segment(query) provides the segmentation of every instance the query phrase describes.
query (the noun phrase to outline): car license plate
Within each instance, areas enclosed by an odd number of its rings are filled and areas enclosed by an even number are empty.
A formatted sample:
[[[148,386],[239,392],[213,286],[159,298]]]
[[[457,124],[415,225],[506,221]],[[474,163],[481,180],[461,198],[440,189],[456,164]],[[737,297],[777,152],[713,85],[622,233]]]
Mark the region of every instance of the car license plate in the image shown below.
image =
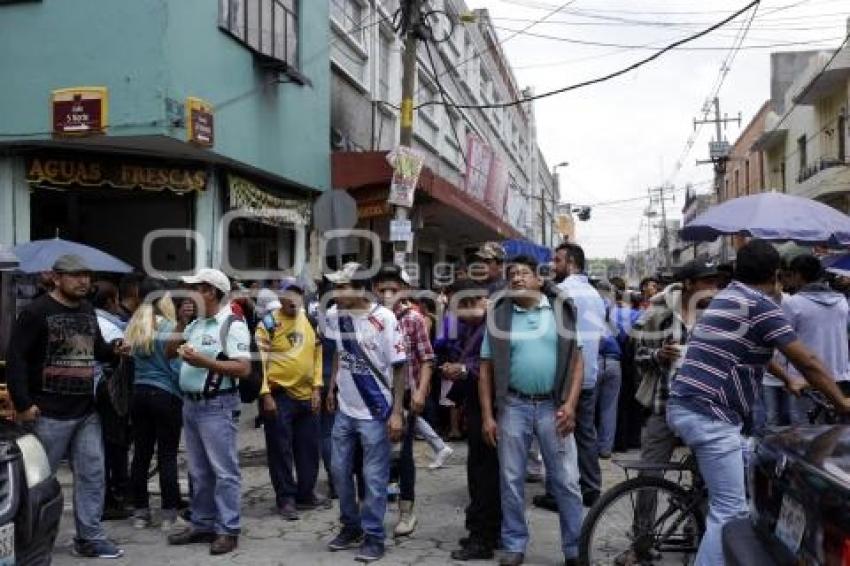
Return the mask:
[[[15,534],[14,523],[10,523],[0,527],[0,566],[14,566],[15,562]]]
[[[778,520],[775,529],[775,534],[788,548],[794,555],[798,552],[805,529],[805,514],[804,507],[786,495],[783,499]]]

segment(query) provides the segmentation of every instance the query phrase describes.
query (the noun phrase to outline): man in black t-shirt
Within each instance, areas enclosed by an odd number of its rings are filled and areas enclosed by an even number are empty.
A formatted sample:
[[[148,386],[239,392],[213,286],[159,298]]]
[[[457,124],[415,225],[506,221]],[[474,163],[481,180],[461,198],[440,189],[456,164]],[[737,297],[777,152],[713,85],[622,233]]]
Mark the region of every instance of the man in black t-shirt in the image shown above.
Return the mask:
[[[113,361],[117,355],[126,353],[124,345],[118,339],[111,344],[105,343],[100,333],[94,309],[84,299],[91,288],[91,271],[77,255],[66,255],[58,258],[53,267],[54,289],[36,299],[22,311],[16,322],[11,336],[8,359],[7,378],[11,397],[20,421],[34,430],[44,446],[54,473],[63,457],[67,456],[73,472],[76,533],[74,552],[78,556],[96,558],[118,558],[124,552],[108,540],[101,524],[105,486],[104,461],[100,419],[94,408],[95,361]]]

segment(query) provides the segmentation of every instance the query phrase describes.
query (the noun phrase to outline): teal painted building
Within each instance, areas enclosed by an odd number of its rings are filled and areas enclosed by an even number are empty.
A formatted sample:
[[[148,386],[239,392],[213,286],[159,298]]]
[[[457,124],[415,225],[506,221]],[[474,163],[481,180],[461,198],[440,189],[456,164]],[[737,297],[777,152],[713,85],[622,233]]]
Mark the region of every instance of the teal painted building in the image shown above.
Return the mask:
[[[0,243],[13,244],[56,235],[102,248],[141,269],[173,273],[199,265],[222,266],[233,272],[251,270],[257,279],[263,270],[294,271],[306,258],[312,199],[330,186],[328,0],[5,0],[0,3],[0,233]],[[84,135],[68,134],[63,120],[81,120],[97,130],[97,114],[102,112],[101,131]],[[97,86],[105,90],[105,107],[88,92],[72,91],[64,103],[53,91]],[[201,100],[213,109],[196,117],[186,108],[190,96]],[[190,141],[188,132],[193,121],[201,135]],[[195,242],[178,235],[180,230],[191,230]]]

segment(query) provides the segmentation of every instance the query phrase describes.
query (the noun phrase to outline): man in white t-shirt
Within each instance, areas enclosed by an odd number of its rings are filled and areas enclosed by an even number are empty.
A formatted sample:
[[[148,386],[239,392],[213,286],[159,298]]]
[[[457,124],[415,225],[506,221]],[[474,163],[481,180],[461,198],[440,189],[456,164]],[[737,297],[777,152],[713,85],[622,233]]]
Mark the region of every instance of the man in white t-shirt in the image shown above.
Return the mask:
[[[341,270],[325,276],[335,287],[336,306],[327,311],[327,337],[337,342],[330,389],[338,393],[328,395],[328,409],[332,411],[338,407],[333,430],[332,467],[334,485],[339,496],[342,530],[328,546],[331,551],[343,550],[359,546],[358,561],[369,563],[384,556],[384,517],[386,510],[391,444],[401,438],[403,425],[402,404],[406,380],[404,339],[393,311],[373,303],[367,289],[369,281],[358,263],[346,263]],[[362,508],[358,507],[352,475],[355,448],[359,442],[363,450],[363,477],[367,488]]]

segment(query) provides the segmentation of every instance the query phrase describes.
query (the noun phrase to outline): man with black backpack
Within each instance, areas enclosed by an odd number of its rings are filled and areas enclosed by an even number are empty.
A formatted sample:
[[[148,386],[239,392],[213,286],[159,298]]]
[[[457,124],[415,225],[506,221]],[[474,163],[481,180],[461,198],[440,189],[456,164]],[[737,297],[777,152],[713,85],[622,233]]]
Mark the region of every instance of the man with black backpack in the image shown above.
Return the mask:
[[[298,520],[298,509],[312,509],[323,503],[314,493],[319,467],[320,441],[320,427],[319,414],[323,382],[322,375],[322,349],[321,342],[303,307],[303,288],[295,278],[286,278],[281,283],[279,300],[273,292],[261,291],[256,304],[263,310],[255,335],[263,366],[263,376],[260,396],[267,450],[269,471],[276,498],[277,511],[286,520]],[[293,475],[293,460],[294,464],[296,482]]]
[[[250,333],[245,322],[235,314],[224,298],[231,290],[230,280],[220,270],[203,268],[194,276],[183,277],[183,281],[192,290],[197,307],[197,318],[184,328],[181,321],[175,330],[175,337],[166,345],[166,356],[180,355],[182,361],[179,384],[184,397],[183,414],[185,441],[192,489],[191,510],[192,525],[184,531],[168,536],[168,542],[173,545],[208,543],[212,555],[226,554],[236,549],[240,532],[241,475],[237,455],[237,436],[241,405],[238,383],[240,379],[251,379]]]

